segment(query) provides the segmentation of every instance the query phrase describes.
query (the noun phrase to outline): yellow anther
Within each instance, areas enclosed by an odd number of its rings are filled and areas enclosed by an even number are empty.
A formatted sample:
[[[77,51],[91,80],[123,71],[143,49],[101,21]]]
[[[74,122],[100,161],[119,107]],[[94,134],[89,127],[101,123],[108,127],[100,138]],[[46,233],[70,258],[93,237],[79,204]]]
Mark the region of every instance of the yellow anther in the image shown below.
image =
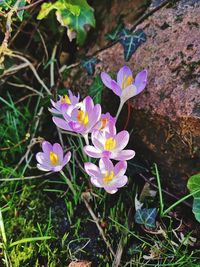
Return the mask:
[[[122,90],[126,88],[132,84],[134,80],[134,79],[131,75],[127,77],[125,74],[122,82]]]
[[[104,183],[108,183],[112,181],[114,176],[114,172],[112,170],[109,175],[108,171],[106,171],[104,176],[103,181]]]
[[[61,103],[64,104],[64,103],[69,104],[71,104],[71,102],[68,96],[66,95],[64,95],[61,99]]]
[[[57,154],[51,151],[50,154],[49,158],[50,156],[50,161],[52,165],[57,165],[59,161],[58,156]]]
[[[82,125],[83,123],[86,127],[89,121],[88,113],[81,110],[78,110],[77,118],[78,122],[82,123]]]
[[[116,140],[111,137],[107,139],[105,143],[104,148],[105,150],[110,151],[114,149],[115,149],[116,145]]]
[[[99,120],[101,121],[101,125],[100,130],[104,129],[105,128],[108,121],[108,119],[106,118]]]

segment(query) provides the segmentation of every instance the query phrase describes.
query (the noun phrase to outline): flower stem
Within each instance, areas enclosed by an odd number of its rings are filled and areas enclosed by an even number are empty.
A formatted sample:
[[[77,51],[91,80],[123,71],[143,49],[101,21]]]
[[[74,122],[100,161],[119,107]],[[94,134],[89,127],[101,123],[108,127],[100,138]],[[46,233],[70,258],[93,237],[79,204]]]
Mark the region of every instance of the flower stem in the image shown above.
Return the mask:
[[[83,135],[86,145],[90,145],[89,144],[88,134],[84,134],[86,135]]]
[[[120,113],[124,104],[124,102],[120,101],[120,103],[115,119],[116,117],[116,121],[117,120]]]
[[[76,200],[76,195],[77,195],[73,185],[69,178],[67,178],[65,174],[62,170],[60,171],[61,175],[65,178],[66,183],[69,187],[73,194]]]

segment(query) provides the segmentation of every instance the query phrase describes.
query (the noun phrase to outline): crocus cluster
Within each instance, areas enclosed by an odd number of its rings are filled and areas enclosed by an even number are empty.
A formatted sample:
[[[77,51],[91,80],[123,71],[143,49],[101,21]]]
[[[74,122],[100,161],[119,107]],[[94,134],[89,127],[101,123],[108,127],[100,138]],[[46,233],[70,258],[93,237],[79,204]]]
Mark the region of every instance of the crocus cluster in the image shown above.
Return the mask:
[[[101,75],[102,82],[116,94],[120,97],[120,105],[116,117],[112,117],[109,112],[103,115],[100,104],[95,104],[90,96],[85,97],[82,102],[80,99],[80,95],[76,96],[69,90],[68,95],[60,96],[57,102],[51,101],[53,107],[49,109],[53,116],[53,122],[61,129],[69,132],[73,132],[84,137],[87,145],[82,149],[86,155],[92,158],[99,159],[98,165],[88,162],[84,163],[85,172],[90,176],[91,183],[95,186],[100,188],[104,188],[107,192],[112,194],[117,192],[118,188],[122,187],[127,183],[128,179],[125,175],[127,167],[127,160],[129,160],[135,156],[135,152],[129,149],[125,149],[129,141],[129,133],[124,130],[117,133],[116,126],[117,118],[124,103],[130,98],[140,93],[145,88],[147,80],[147,71],[145,70],[136,75],[135,81],[129,68],[130,67],[124,66],[119,71],[117,75],[117,81],[115,81],[107,74],[103,72]],[[37,153],[36,158],[38,162],[37,166],[40,170],[58,172],[68,163],[71,157],[71,153],[69,152],[64,156],[63,148],[57,143],[52,145],[45,140],[42,144],[43,152]],[[89,144],[89,137],[90,135],[91,144]]]

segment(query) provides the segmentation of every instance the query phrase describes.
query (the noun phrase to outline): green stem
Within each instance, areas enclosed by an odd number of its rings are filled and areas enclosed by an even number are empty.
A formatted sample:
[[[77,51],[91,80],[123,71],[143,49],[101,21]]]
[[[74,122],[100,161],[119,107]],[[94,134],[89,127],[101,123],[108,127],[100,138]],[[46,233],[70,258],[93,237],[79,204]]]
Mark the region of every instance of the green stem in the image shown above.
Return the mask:
[[[7,244],[7,240],[5,231],[3,218],[1,208],[0,210],[0,228],[2,236],[3,241],[5,245]]]
[[[69,178],[67,178],[65,174],[62,170],[60,171],[61,175],[65,178],[66,183],[69,187],[73,194],[76,200],[76,195],[77,195],[73,185]]]
[[[199,190],[197,190],[183,197],[177,201],[168,208],[162,213],[162,217],[163,216],[170,212],[171,210],[182,202],[189,198],[190,197],[194,195],[195,195],[195,194],[200,192],[200,188]]]
[[[156,176],[158,188],[160,203],[160,214],[162,218],[163,215],[163,211],[164,207],[163,198],[161,185],[160,178],[157,166],[157,164],[154,164],[155,169],[156,173]]]

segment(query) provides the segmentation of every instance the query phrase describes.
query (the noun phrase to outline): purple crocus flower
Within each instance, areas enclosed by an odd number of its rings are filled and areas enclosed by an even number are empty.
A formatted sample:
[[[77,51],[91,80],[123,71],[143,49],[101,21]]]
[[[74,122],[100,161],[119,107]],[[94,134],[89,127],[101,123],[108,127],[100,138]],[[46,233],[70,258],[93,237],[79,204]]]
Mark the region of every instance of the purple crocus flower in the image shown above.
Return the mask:
[[[60,128],[68,131],[72,131],[84,135],[84,136],[91,132],[99,120],[101,115],[101,106],[98,104],[94,105],[92,98],[88,95],[83,101],[83,102],[78,104],[77,107],[73,108],[69,107],[63,108],[62,111],[63,118],[53,117],[53,122]]]
[[[64,157],[64,153],[62,148],[60,144],[56,143],[52,145],[49,142],[45,141],[42,144],[42,148],[43,152],[39,152],[36,154],[36,158],[38,162],[37,166],[38,168],[39,169],[43,171],[48,171],[57,172],[61,171],[64,166],[68,163],[71,157],[71,152],[68,152]]]
[[[110,160],[106,158],[102,158],[99,162],[99,167],[98,167],[94,164],[89,162],[85,163],[84,166],[86,173],[90,176],[91,182],[94,186],[101,188],[103,188],[109,193],[113,194],[117,192],[119,188],[123,187],[128,181],[128,177],[124,175],[126,171],[127,167],[127,163],[126,161],[122,161],[118,162],[114,167],[113,163]]]
[[[93,145],[94,146],[88,145],[84,147],[84,152],[89,156],[95,158],[107,158],[124,161],[132,158],[135,156],[135,152],[132,150],[123,150],[126,146],[128,144],[129,138],[129,133],[125,130],[120,132],[117,134],[110,132],[101,133],[100,131],[96,130],[94,132],[93,130],[91,137]]]
[[[97,123],[94,128],[94,130],[98,130],[102,132],[109,132],[111,131],[116,133],[116,128],[115,126],[116,120],[115,118],[111,116],[109,112],[105,113],[107,114],[102,114],[100,119]]]
[[[50,100],[53,107],[48,109],[50,110],[49,111],[55,114],[62,114],[62,112],[63,108],[67,107],[71,105],[74,107],[78,104],[80,99],[80,95],[79,94],[76,96],[70,91],[72,90],[68,90],[69,97],[68,95],[60,96],[59,94],[59,100],[56,102],[55,102],[52,100]]]
[[[58,127],[67,131],[70,131],[82,134],[82,135],[86,135],[93,130],[94,126],[96,125],[99,120],[101,116],[101,106],[98,104],[94,105],[94,103],[91,97],[87,96],[83,101],[82,103],[79,103],[77,107],[73,108],[67,108],[62,110],[63,119],[57,117],[53,117],[53,121]]]
[[[147,70],[143,70],[136,75],[135,80],[133,77],[132,72],[128,66],[123,66],[119,71],[117,75],[117,81],[113,80],[107,73],[103,72],[101,74],[101,78],[104,85],[110,89],[117,95],[120,97],[120,106],[117,113],[116,118],[119,114],[124,103],[129,99],[137,95],[143,91],[146,86],[147,82]]]

